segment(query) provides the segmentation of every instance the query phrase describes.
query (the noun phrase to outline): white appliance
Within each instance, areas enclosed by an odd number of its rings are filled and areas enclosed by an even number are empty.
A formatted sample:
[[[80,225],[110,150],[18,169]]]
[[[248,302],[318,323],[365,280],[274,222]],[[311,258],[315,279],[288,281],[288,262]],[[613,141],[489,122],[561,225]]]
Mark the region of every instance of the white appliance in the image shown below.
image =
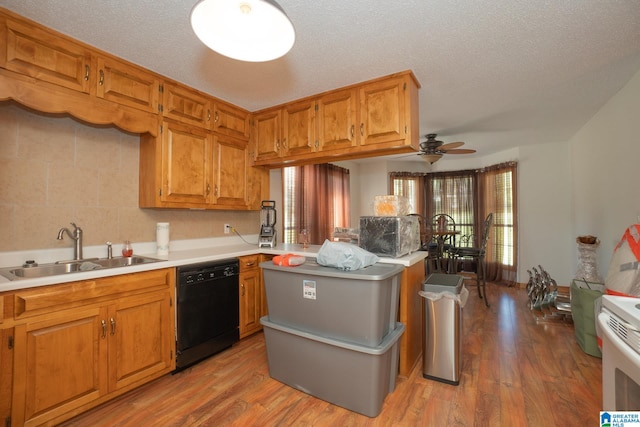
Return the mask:
[[[602,341],[603,411],[640,411],[640,298],[604,295],[602,299],[601,311],[598,316],[598,324]]]

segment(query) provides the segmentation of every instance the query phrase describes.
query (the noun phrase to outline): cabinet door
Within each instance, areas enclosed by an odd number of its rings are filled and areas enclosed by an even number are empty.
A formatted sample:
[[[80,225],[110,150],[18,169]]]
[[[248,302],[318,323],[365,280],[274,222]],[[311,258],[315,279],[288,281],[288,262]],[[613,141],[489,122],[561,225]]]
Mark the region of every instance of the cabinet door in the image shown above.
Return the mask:
[[[7,18],[0,18],[0,67],[50,83],[81,92],[89,93],[90,80],[91,52],[83,46],[61,36],[27,24]]]
[[[214,135],[214,180],[213,203],[219,206],[226,206],[246,209],[248,203],[247,190],[249,160],[248,157],[248,141],[244,141],[220,135]]]
[[[173,123],[164,122],[162,133],[162,189],[161,202],[204,204],[210,203],[213,187],[211,166],[212,164],[212,144],[210,136],[206,130]]]
[[[203,94],[185,87],[170,83],[164,83],[162,90],[162,110],[163,116],[188,124],[195,125],[202,128],[210,129],[211,121],[211,99]]]
[[[282,117],[282,110],[279,108],[259,113],[254,116],[254,131],[255,153],[255,160],[262,160],[275,159],[280,157],[281,123]]]
[[[297,103],[289,104],[283,108],[283,135],[281,147],[284,156],[290,156],[303,155],[315,151],[315,142],[317,138],[316,126],[315,101],[303,101]]]
[[[159,89],[160,83],[158,78],[153,74],[142,69],[120,61],[110,58],[98,57],[97,62],[98,66],[96,79],[97,83],[96,95],[100,98],[139,109],[145,111],[153,113],[158,113],[158,107]]]
[[[245,272],[241,272],[239,280],[240,286],[240,338],[245,337],[257,331],[261,330],[260,318],[262,310],[260,280],[259,269],[255,268]]]
[[[250,114],[246,111],[225,103],[219,101],[215,101],[214,106],[213,130],[218,133],[244,140],[248,140],[250,136]]]
[[[7,328],[5,329],[0,329],[0,378],[3,378],[0,382],[0,420],[5,420],[11,416],[12,391],[13,381],[13,346],[14,328]],[[0,310],[2,310],[2,296],[0,296]]]
[[[62,311],[46,320],[29,322],[15,326],[14,383],[12,417],[12,425],[38,425],[94,400],[107,393],[107,369],[106,362],[108,335],[107,326],[101,323],[106,317],[106,308],[93,308],[89,309]]]
[[[321,97],[317,102],[318,108],[319,149],[323,151],[346,149],[357,145],[357,141],[358,133],[356,132],[357,110],[357,92],[354,88],[330,93]]]
[[[109,389],[113,391],[140,381],[151,375],[170,368],[173,354],[172,343],[175,347],[173,328],[173,318],[170,305],[170,295],[167,291],[126,298],[110,306],[108,318],[109,352]]]
[[[404,78],[392,78],[365,85],[359,89],[360,109],[360,123],[359,128],[361,145],[369,145],[390,143],[394,145],[402,145],[408,132],[406,120],[406,104],[405,97],[407,88]],[[393,144],[399,140],[401,144]]]
[[[269,199],[269,191],[270,177],[269,170],[263,167],[257,166],[250,166],[248,169],[248,180],[247,184],[248,200],[248,206],[249,210],[254,210],[258,211],[261,210],[261,201]]]

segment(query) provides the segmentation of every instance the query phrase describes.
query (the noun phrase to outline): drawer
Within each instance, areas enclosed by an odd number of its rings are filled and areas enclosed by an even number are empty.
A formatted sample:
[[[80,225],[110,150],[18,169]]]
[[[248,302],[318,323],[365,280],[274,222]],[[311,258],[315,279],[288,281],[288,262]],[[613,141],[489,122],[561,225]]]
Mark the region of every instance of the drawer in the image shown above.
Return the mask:
[[[246,256],[239,257],[240,271],[241,273],[247,271],[255,269],[257,269],[259,264],[259,254],[254,255]]]
[[[166,289],[173,283],[173,269],[160,269],[145,272],[125,274],[90,280],[78,281],[17,291],[14,295],[14,316],[16,320],[74,307],[99,303],[121,296],[126,296]]]

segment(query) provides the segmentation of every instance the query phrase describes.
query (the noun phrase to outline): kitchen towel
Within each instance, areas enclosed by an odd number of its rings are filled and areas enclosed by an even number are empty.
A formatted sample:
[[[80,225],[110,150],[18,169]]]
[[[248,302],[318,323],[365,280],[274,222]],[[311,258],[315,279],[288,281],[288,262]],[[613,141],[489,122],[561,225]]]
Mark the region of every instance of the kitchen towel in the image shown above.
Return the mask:
[[[169,255],[169,236],[170,224],[167,222],[160,222],[162,223],[157,223],[156,228],[156,237],[157,251],[157,255]]]

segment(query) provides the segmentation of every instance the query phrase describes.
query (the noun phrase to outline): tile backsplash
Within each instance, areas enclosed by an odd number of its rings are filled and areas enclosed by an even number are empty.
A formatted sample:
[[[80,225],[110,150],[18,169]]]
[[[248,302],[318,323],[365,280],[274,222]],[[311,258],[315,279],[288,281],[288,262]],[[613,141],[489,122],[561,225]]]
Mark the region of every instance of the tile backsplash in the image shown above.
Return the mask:
[[[88,125],[65,116],[56,116],[32,112],[9,102],[0,103],[0,226],[0,252],[34,249],[72,248],[74,244],[66,237],[61,241],[56,239],[58,230],[73,221],[84,230],[84,245],[99,245],[109,240],[118,243],[124,240],[139,242],[155,241],[156,222],[171,222],[171,241],[225,236],[222,225],[230,223],[242,234],[257,234],[260,222],[259,212],[138,209],[139,136],[121,131],[115,128]]]

